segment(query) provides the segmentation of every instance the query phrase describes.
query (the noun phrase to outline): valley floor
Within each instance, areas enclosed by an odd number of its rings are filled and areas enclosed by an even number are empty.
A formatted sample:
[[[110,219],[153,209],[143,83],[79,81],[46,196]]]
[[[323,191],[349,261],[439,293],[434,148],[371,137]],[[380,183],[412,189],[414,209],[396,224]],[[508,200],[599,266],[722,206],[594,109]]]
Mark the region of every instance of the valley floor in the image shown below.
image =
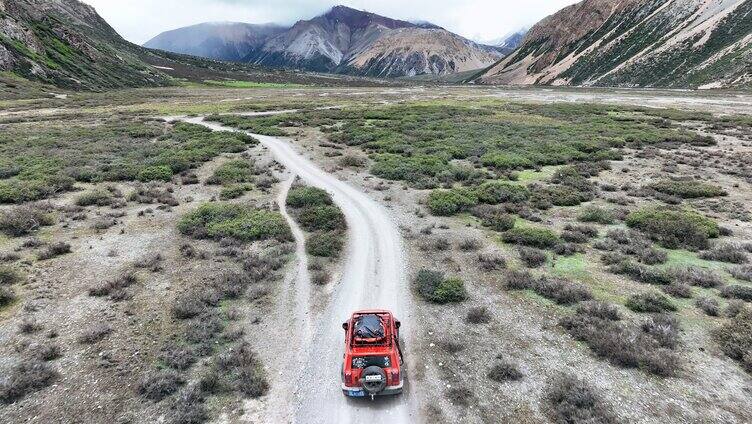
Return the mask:
[[[713,422],[745,423],[752,420],[752,265],[752,95],[744,92],[466,87],[413,87],[405,88],[166,88],[0,101],[0,380],[0,414],[13,422],[314,422],[335,412],[347,422],[633,422],[656,423]],[[340,323],[353,308],[380,304],[397,310],[406,330],[408,389],[401,397],[362,403],[339,398]],[[328,191],[346,219],[348,237],[341,251],[311,252],[302,242],[334,243],[324,217],[286,212],[287,192],[301,182]],[[241,133],[207,133],[203,124],[237,130]],[[319,225],[324,231],[302,231],[304,225]],[[185,122],[164,120],[179,115]]]

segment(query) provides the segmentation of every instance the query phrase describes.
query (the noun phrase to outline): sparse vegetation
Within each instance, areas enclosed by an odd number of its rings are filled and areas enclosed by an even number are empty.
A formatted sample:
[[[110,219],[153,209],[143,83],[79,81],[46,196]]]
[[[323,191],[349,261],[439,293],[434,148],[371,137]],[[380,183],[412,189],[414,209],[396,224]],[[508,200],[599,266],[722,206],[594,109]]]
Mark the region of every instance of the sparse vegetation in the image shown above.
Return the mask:
[[[491,322],[492,316],[488,308],[484,306],[478,307],[473,307],[469,309],[466,317],[466,321],[472,324],[486,324]]]
[[[110,205],[113,201],[113,193],[106,189],[102,188],[97,188],[81,194],[75,200],[76,205],[85,207],[94,205],[101,206],[105,206]]]
[[[559,304],[565,305],[569,305],[592,298],[592,293],[587,287],[579,283],[559,278],[544,277],[534,278],[529,273],[523,272],[511,272],[507,274],[507,288],[515,290],[531,290],[542,296],[552,300]]]
[[[716,317],[720,315],[720,304],[716,299],[707,297],[701,297],[696,300],[695,305],[700,309],[706,314],[710,316]]]
[[[487,272],[504,269],[507,267],[506,259],[500,252],[494,251],[485,251],[478,254],[478,260],[481,269]]]
[[[488,378],[495,382],[502,383],[510,381],[516,381],[522,379],[524,375],[519,369],[518,365],[510,362],[500,361],[493,365],[488,372]]]
[[[0,212],[0,232],[12,237],[19,237],[30,234],[43,227],[53,225],[54,221],[53,217],[45,208],[40,205],[24,205]]]
[[[112,333],[112,329],[110,325],[102,323],[92,325],[83,331],[79,336],[79,342],[83,344],[93,344],[99,342]]]
[[[38,253],[37,258],[40,260],[47,260],[70,253],[71,253],[71,245],[66,242],[56,242],[47,246],[45,249]]]
[[[731,318],[715,331],[714,335],[716,340],[725,354],[731,358],[740,362],[745,369],[752,374],[752,310],[747,306],[739,311],[735,316]]]
[[[15,365],[7,376],[0,384],[0,399],[5,403],[10,403],[18,400],[31,393],[42,389],[54,383],[60,376],[58,372],[50,365],[41,361],[21,361]]]
[[[551,379],[545,388],[544,397],[547,407],[547,414],[554,423],[559,424],[588,423],[615,424],[619,421],[612,411],[610,406],[604,401],[601,395],[585,382],[572,375],[563,374]]]
[[[600,302],[587,302],[579,305],[575,313],[562,319],[559,324],[568,331],[576,340],[584,341],[597,356],[607,359],[610,363],[629,368],[640,368],[647,372],[662,376],[672,376],[681,368],[678,356],[672,350],[678,343],[678,321],[666,317],[650,318],[641,327],[622,322],[621,315],[615,306]]]
[[[545,263],[547,259],[547,255],[544,251],[533,248],[520,247],[519,251],[520,257],[524,264],[529,268],[535,268],[539,267]]]
[[[174,371],[168,370],[163,371],[157,371],[144,377],[139,384],[137,388],[139,394],[149,400],[157,402],[174,393],[185,383],[184,379]]]

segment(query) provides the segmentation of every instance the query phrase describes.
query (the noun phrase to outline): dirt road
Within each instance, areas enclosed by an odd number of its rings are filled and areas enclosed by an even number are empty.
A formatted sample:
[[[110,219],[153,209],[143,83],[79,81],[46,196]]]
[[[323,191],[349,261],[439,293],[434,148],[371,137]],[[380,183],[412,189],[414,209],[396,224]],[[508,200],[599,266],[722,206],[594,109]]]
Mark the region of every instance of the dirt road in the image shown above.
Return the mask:
[[[404,323],[403,332],[409,345],[411,330],[411,315],[410,296],[402,242],[398,227],[384,207],[356,188],[327,173],[297,152],[289,142],[272,137],[250,134],[260,140],[281,164],[308,184],[325,190],[331,194],[335,203],[342,209],[349,227],[347,254],[340,280],[336,285],[328,305],[321,311],[291,311],[291,315],[307,318],[304,328],[310,328],[311,335],[290,342],[288,347],[300,352],[297,367],[293,367],[293,393],[289,394],[288,407],[292,406],[291,421],[301,423],[407,423],[417,421],[417,412],[407,383],[405,392],[401,396],[378,399],[374,401],[344,398],[340,388],[340,369],[343,352],[343,332],[341,325],[353,310],[368,308],[385,308],[393,311]],[[218,131],[231,129],[196,117],[185,121],[203,125]],[[298,283],[309,280],[306,267],[298,267]],[[310,301],[299,301],[296,308],[309,308]],[[408,349],[407,363],[411,362]],[[279,399],[271,401],[279,404]]]

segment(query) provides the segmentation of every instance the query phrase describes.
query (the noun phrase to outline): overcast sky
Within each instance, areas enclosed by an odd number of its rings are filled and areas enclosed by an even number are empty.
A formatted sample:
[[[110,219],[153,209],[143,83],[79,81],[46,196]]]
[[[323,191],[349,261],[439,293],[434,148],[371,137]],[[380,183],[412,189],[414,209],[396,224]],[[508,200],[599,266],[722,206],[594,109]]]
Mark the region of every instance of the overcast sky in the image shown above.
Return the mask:
[[[94,6],[103,17],[123,36],[130,41],[142,44],[163,31],[203,22],[230,21],[253,23],[274,23],[289,24],[299,19],[308,19],[320,14],[335,5],[341,4],[398,19],[429,21],[471,39],[482,41],[492,40],[525,26],[529,26],[577,0],[339,0],[136,0],[82,0]]]

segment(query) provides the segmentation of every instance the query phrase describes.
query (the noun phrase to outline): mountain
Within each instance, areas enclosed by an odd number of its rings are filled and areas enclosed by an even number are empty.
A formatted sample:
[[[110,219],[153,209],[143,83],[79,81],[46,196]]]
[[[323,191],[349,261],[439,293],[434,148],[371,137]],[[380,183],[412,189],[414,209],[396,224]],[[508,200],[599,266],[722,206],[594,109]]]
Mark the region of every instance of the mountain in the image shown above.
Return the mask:
[[[147,47],[225,60],[238,60],[240,52],[248,51],[241,61],[259,65],[280,68],[290,68],[364,76],[385,77],[411,76],[425,74],[443,75],[484,68],[492,64],[503,55],[496,48],[477,44],[431,23],[402,21],[338,5],[325,13],[310,20],[302,20],[287,28],[274,27],[271,31],[264,32],[257,26],[241,24],[203,24],[162,34],[147,43]]]
[[[530,28],[524,28],[506,35],[497,43],[494,43],[495,46],[509,51],[510,53],[516,49],[522,42],[529,29]]]
[[[490,84],[530,84],[708,88],[750,86],[752,81],[752,0],[586,0],[562,10],[538,23],[529,31],[518,49],[475,78],[475,82]]]
[[[75,0],[0,0],[0,71],[12,72],[20,76],[67,88],[90,89],[164,85],[170,80],[166,75],[143,62],[138,56],[139,47],[126,42],[100,17],[92,7]]]
[[[224,62],[144,48],[125,41],[101,18],[93,8],[76,0],[0,0],[0,94],[3,98],[24,96],[23,92],[51,92],[55,88],[96,91],[129,87],[140,87],[172,85],[181,80],[200,82],[208,80],[311,84],[327,86],[344,85],[387,85],[385,81],[343,76],[318,75],[306,72],[271,69],[253,64]],[[232,34],[243,33],[244,42],[256,46],[269,36],[279,31],[274,26],[251,26],[253,34],[260,34],[255,42],[241,26],[231,31],[214,32],[232,39]],[[235,53],[238,57],[246,52],[237,44]]]
[[[252,24],[228,22],[230,23],[205,23],[165,32],[147,42],[144,47],[208,58],[217,60],[240,61],[262,46],[271,37],[287,30],[284,26],[269,24],[256,25]]]

